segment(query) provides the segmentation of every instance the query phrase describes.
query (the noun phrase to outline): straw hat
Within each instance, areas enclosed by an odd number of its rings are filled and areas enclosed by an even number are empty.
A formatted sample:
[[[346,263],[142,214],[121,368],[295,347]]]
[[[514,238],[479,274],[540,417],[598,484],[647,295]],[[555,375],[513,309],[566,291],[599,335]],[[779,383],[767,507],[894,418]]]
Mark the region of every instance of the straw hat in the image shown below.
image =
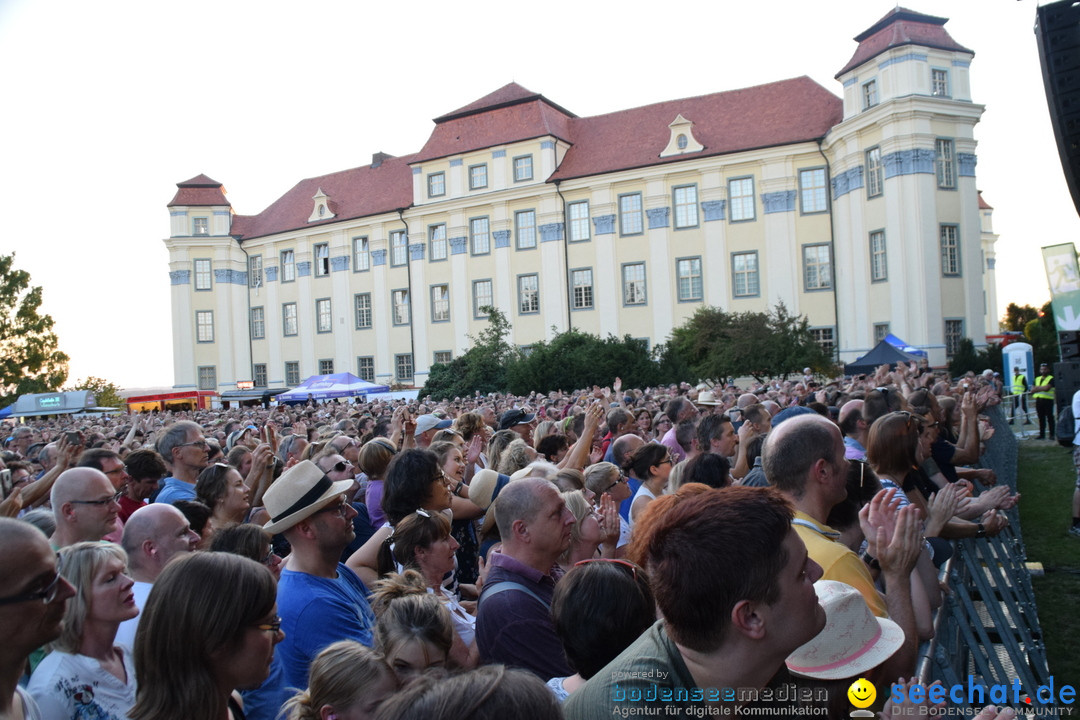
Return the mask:
[[[716,398],[715,393],[711,390],[704,390],[699,393],[696,400],[693,402],[697,405],[712,406],[720,405],[721,401]]]
[[[895,621],[874,616],[859,591],[847,584],[835,581],[821,580],[814,584],[818,598],[825,610],[827,619],[825,627],[816,637],[793,652],[785,662],[790,671],[804,676],[819,679],[841,679],[862,675],[894,654],[904,642],[904,632]]]
[[[281,532],[312,515],[328,500],[347,491],[353,484],[354,480],[348,479],[334,482],[312,461],[306,460],[298,463],[283,473],[269,488],[264,495],[263,502],[272,520],[263,526],[265,530],[273,534]]]
[[[468,487],[468,499],[485,511],[489,508],[508,481],[505,475],[501,476],[492,469],[484,469],[476,472]]]

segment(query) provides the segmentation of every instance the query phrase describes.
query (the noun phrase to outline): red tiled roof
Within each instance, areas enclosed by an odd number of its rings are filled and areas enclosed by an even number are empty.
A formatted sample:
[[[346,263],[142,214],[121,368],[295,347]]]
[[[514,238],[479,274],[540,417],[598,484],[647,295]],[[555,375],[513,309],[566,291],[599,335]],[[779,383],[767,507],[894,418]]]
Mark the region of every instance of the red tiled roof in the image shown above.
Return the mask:
[[[265,236],[300,228],[306,228],[389,212],[408,207],[412,204],[412,175],[408,164],[413,161],[413,156],[385,159],[379,167],[364,166],[301,181],[263,211],[255,215],[237,215],[233,218],[231,234],[246,239]],[[307,222],[314,208],[313,198],[320,188],[330,198],[329,206],[335,217],[315,222]]]
[[[561,180],[632,168],[651,166],[760,148],[817,140],[842,119],[842,100],[808,77],[804,76],[759,86],[660,103],[598,116],[576,119],[570,125],[573,143],[551,180]],[[669,124],[680,114],[693,123],[693,136],[706,148],[701,152],[662,158],[658,156],[670,140]]]
[[[855,67],[864,63],[891,48],[906,45],[917,45],[933,48],[970,53],[974,55],[973,51],[956,43],[943,27],[949,19],[920,13],[904,8],[896,7],[868,29],[853,39],[860,44],[851,59],[835,76],[837,78]]]
[[[978,208],[981,210],[991,210],[994,208],[986,202],[983,197],[981,191],[977,191],[978,203]]]
[[[168,203],[167,207],[180,206],[229,206],[222,184],[210,178],[203,173],[195,177],[177,184],[178,190],[173,199]]]
[[[533,92],[515,83],[511,82],[495,91],[461,108],[434,119],[435,124],[467,115],[502,106],[526,102],[543,98],[541,94]]]

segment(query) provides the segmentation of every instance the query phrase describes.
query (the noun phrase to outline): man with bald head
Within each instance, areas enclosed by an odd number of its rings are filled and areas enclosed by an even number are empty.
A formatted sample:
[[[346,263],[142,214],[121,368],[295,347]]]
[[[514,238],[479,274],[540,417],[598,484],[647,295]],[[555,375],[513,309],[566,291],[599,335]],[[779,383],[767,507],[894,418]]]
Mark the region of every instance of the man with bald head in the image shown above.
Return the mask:
[[[200,537],[192,530],[186,518],[175,506],[155,503],[140,508],[132,513],[124,527],[121,544],[128,556],[128,574],[135,581],[132,590],[135,596],[135,604],[141,610],[144,606],[153,583],[164,568],[172,559],[185,553],[194,551]],[[141,614],[120,624],[115,643],[133,647],[135,634]]]
[[[119,504],[119,495],[106,475],[99,470],[88,467],[76,467],[64,471],[57,479],[52,489],[50,499],[57,528],[50,540],[53,546],[58,549],[83,541],[100,541],[109,533],[115,530]]]
[[[869,426],[863,417],[864,400],[860,399],[854,399],[845,403],[840,409],[838,417],[839,428],[844,437],[845,451],[845,457],[850,460],[866,461],[866,444],[868,437]]]
[[[611,445],[610,449],[612,456],[611,462],[622,470],[625,466],[628,459],[646,442],[639,436],[632,433],[618,437]],[[625,522],[629,522],[629,512],[633,499],[641,485],[643,479],[634,477],[628,473],[627,479],[630,490],[630,496],[620,504],[619,512]]]

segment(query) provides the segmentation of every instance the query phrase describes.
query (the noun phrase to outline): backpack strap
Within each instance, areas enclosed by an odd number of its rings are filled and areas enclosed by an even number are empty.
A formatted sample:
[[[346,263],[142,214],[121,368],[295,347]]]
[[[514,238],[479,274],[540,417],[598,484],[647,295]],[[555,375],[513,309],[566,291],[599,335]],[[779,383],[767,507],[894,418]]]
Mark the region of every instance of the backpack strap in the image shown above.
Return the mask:
[[[544,600],[533,591],[520,583],[508,580],[502,580],[489,585],[485,585],[480,595],[478,602],[478,608],[485,598],[508,591],[515,590],[520,591],[530,596],[543,605],[545,608],[550,609],[549,603]]]

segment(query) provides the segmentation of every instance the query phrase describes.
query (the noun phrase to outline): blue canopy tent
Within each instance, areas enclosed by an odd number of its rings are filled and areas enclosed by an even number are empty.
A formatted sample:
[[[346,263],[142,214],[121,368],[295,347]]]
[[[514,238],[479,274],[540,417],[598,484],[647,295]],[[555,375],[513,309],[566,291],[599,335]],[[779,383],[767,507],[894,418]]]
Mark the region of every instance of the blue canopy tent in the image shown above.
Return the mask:
[[[867,353],[853,362],[845,365],[844,374],[848,376],[863,374],[872,374],[881,365],[888,365],[895,370],[897,363],[908,363],[917,359],[916,357],[900,350],[883,339],[882,341]]]
[[[890,333],[883,338],[889,344],[907,354],[923,358],[928,358],[927,352],[918,348],[909,345],[901,339]]]
[[[278,394],[274,399],[280,403],[305,403],[309,398],[317,401],[337,398],[363,396],[379,393],[385,393],[389,390],[388,386],[371,383],[360,379],[350,373],[338,373],[326,375],[318,375],[309,377],[298,386],[286,392]]]

